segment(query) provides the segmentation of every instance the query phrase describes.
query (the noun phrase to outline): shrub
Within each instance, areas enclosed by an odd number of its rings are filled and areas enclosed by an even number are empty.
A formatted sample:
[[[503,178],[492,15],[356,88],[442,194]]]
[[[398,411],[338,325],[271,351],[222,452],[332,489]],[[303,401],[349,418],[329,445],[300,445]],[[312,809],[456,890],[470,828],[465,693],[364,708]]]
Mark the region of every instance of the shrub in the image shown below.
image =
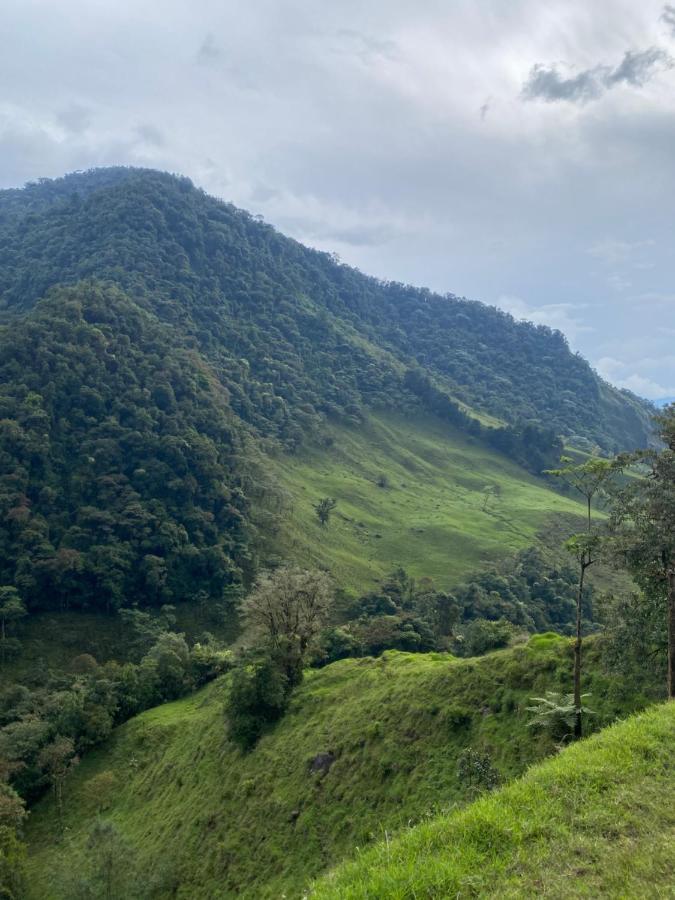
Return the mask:
[[[268,656],[241,665],[234,670],[228,699],[225,710],[228,723],[229,737],[244,751],[251,750],[265,730],[282,716],[288,706],[289,692],[288,680],[275,662]]]

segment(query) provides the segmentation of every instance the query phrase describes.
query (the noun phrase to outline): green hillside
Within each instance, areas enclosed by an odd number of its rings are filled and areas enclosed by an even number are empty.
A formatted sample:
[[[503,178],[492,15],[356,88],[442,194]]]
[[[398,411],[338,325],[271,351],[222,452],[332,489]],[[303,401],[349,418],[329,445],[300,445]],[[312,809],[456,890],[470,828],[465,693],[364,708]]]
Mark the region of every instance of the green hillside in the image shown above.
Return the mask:
[[[536,536],[561,515],[578,516],[583,511],[576,501],[560,495],[502,455],[427,414],[405,416],[383,412],[370,415],[361,426],[329,426],[323,446],[309,447],[276,462],[276,475],[284,493],[280,529],[275,546],[277,554],[313,566],[328,566],[341,586],[366,590],[399,564],[416,577],[430,576],[440,588],[452,588],[461,578],[514,551],[536,543]],[[339,502],[328,528],[321,528],[312,508],[317,498],[332,496]]]
[[[458,776],[458,757],[468,747],[486,754],[504,779],[519,774],[554,748],[550,738],[527,727],[526,703],[533,693],[569,686],[571,647],[566,640],[552,635],[532,638],[528,645],[471,660],[458,660],[446,655],[387,653],[379,659],[345,660],[307,674],[286,715],[249,755],[242,755],[227,741],[222,707],[228,679],[217,681],[189,698],[152,709],[117,729],[108,745],[87,755],[66,782],[63,832],[59,826],[54,799],[45,797],[29,815],[31,896],[42,900],[78,896],[78,882],[97,877],[91,832],[98,815],[115,826],[126,849],[115,865],[119,896],[134,897],[133,880],[141,897],[298,897],[310,879],[366,845],[437,812],[465,802],[472,797],[472,785]],[[587,655],[588,683],[597,713],[593,720],[596,728],[647,703],[602,673],[597,651],[590,646]]]
[[[630,449],[650,441],[649,405],[606,384],[570,349],[561,333],[523,323],[479,303],[370,278],[276,232],[247,213],[208,196],[183,179],[152,171],[120,168],[79,174],[0,193],[0,522],[0,585],[15,589],[31,614],[58,609],[104,610],[189,602],[196,594],[217,605],[251,582],[265,554],[328,564],[345,587],[363,586],[400,563],[445,585],[472,568],[529,542],[551,513],[574,509],[529,477],[557,463],[565,439],[583,448]],[[331,530],[317,531],[311,508],[318,495],[335,495],[340,505]]]
[[[561,755],[529,771],[522,779],[460,811],[435,818],[398,838],[367,851],[320,882],[310,896],[319,900],[375,900],[415,898],[482,897],[520,898],[538,896],[561,899],[570,897],[651,898],[675,896],[675,874],[672,853],[675,837],[675,769],[673,751],[675,743],[675,703],[653,708],[564,751]]]

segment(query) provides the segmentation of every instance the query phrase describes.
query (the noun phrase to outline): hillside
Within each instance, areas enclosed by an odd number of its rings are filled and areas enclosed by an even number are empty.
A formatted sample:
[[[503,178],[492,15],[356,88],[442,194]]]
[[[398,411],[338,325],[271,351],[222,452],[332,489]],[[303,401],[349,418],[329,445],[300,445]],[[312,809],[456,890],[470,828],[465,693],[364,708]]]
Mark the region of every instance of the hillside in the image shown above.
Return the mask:
[[[357,416],[361,406],[393,401],[402,385],[402,369],[419,366],[455,399],[514,424],[534,421],[566,436],[581,437],[611,449],[644,444],[648,437],[647,405],[601,381],[581,358],[571,353],[561,333],[519,322],[491,307],[398,284],[379,282],[283,236],[246,213],[197,191],[188,180],[146,170],[108,169],[72,175],[57,181],[43,181],[22,191],[0,191],[0,305],[9,313],[30,310],[52,286],[92,278],[113,281],[161,318],[194,339],[202,352],[219,362],[233,392],[232,406],[243,418],[292,445],[298,438],[297,428],[304,430],[326,415]]]
[[[532,638],[528,645],[467,661],[445,656],[389,652],[379,659],[345,660],[309,673],[294,696],[288,713],[251,753],[243,755],[228,742],[222,717],[227,678],[216,682],[191,697],[150,710],[117,729],[108,745],[87,755],[65,782],[63,838],[53,798],[47,796],[29,815],[31,896],[42,900],[77,896],[85,880],[100,877],[92,830],[99,814],[116,829],[98,850],[113,860],[116,889],[122,896],[163,897],[297,897],[312,878],[369,843],[473,797],[474,783],[458,776],[458,759],[467,746],[486,755],[504,779],[518,774],[552,750],[552,739],[527,727],[528,713],[523,709],[532,694],[569,685],[571,648],[567,640],[551,635]],[[644,705],[647,701],[603,674],[596,649],[589,645],[587,656],[588,683],[596,709],[595,728]],[[634,766],[644,759],[636,752]]]
[[[360,854],[357,861],[343,866],[319,883],[309,895],[317,900],[381,900],[385,898],[506,897],[672,897],[675,893],[672,853],[675,831],[673,746],[675,742],[675,704],[668,703],[612,727],[601,734],[565,750],[561,755],[532,769],[522,779],[460,811],[421,824],[399,838]]]
[[[146,170],[112,169],[79,174],[0,194],[0,302],[5,323],[0,330],[0,583],[15,586],[31,612],[65,608],[112,611],[122,606],[175,604],[199,595],[218,603],[252,579],[257,567],[281,555],[331,566],[345,587],[362,587],[401,562],[445,585],[486,561],[524,545],[546,524],[544,510],[574,510],[532,477],[559,458],[561,435],[581,446],[632,447],[649,442],[648,406],[602,382],[555,331],[527,325],[480,304],[371,279],[283,236],[254,218],[195,189],[188,180]],[[340,500],[335,528],[317,533],[312,505],[329,492]],[[486,489],[500,498],[483,508]]]
[[[400,564],[414,577],[431,577],[439,588],[450,589],[464,577],[499,558],[535,543],[538,535],[559,516],[576,517],[580,512],[577,500],[554,493],[548,486],[494,450],[466,437],[462,432],[422,412],[406,417],[396,413],[384,412],[371,414],[360,426],[328,425],[329,446],[310,446],[271,464],[282,490],[283,525],[271,548],[280,555],[313,566],[328,567],[343,587],[365,591]],[[316,497],[331,496],[339,502],[329,530],[321,528],[311,507]]]

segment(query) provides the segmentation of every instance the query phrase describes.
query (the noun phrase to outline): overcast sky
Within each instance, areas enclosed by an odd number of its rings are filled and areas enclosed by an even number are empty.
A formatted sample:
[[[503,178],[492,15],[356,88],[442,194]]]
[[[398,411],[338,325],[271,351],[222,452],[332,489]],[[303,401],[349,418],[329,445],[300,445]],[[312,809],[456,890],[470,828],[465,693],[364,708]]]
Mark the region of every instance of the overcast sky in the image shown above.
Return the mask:
[[[371,274],[427,286],[497,305],[520,317],[558,327],[607,379],[654,399],[675,394],[675,6],[641,0],[337,0],[2,0],[0,75],[0,187],[17,186],[32,179],[100,165],[123,164],[151,166],[186,174],[208,191],[244,207],[306,243],[337,252],[343,260]]]

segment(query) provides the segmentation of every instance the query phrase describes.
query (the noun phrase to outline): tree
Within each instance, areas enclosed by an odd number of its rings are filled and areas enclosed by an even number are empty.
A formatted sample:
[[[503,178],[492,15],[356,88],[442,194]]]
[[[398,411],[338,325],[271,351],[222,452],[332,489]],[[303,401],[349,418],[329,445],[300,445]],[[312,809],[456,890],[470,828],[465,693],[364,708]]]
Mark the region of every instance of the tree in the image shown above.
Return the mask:
[[[554,739],[564,741],[575,731],[581,702],[590,695],[585,693],[578,697],[573,694],[563,694],[552,691],[547,691],[545,697],[534,697],[530,698],[536,705],[526,707],[527,711],[534,714],[528,725],[532,727],[539,727],[546,728]],[[582,705],[581,711],[587,715],[593,714],[593,710]]]
[[[90,852],[93,870],[92,879],[93,895],[110,900],[115,897],[125,897],[132,893],[135,864],[132,850],[114,824],[108,821],[99,819],[93,825],[88,837],[87,848]]]
[[[605,489],[611,477],[618,471],[619,465],[617,461],[593,457],[576,466],[569,457],[562,457],[563,467],[547,472],[560,478],[585,498],[587,507],[587,528],[585,533],[575,535],[566,542],[566,548],[576,559],[579,566],[579,576],[577,592],[574,655],[574,689],[575,717],[574,734],[576,738],[580,738],[583,732],[581,690],[582,649],[582,614],[585,580],[587,570],[596,560],[600,542],[599,536],[593,533],[592,514],[592,503],[594,498]]]
[[[616,473],[618,466],[617,461],[596,457],[592,457],[580,464],[575,464],[570,457],[564,456],[560,458],[563,465],[559,468],[547,470],[545,474],[552,475],[562,480],[585,498],[587,509],[587,529],[590,533],[592,527],[592,503],[594,498],[603,491],[611,477]]]
[[[80,761],[74,754],[74,741],[67,737],[57,736],[54,741],[43,748],[39,754],[38,761],[48,778],[52,786],[57,807],[59,826],[63,830],[63,786],[68,773]]]
[[[665,605],[667,660],[667,694],[669,699],[675,699],[675,404],[671,404],[657,420],[665,449],[642,451],[622,459],[624,464],[639,464],[642,468],[642,477],[628,479],[627,484],[615,493],[610,524],[614,552],[632,573],[647,596],[647,602]]]
[[[2,586],[0,589],[0,663],[4,665],[6,658],[8,646],[8,642],[7,627],[9,623],[16,622],[27,614],[26,608],[22,601],[16,588],[9,586]]]
[[[90,806],[99,814],[109,806],[117,781],[115,774],[110,770],[105,770],[93,776],[87,781],[84,787],[84,793]]]
[[[279,719],[284,713],[288,705],[289,693],[288,679],[276,663],[270,656],[254,657],[250,660],[245,660],[233,673],[230,689],[225,708],[229,736],[242,750],[247,751],[253,747],[268,726]]]
[[[327,525],[333,511],[337,505],[337,501],[330,497],[324,497],[317,502],[314,507],[317,517],[322,527]]]
[[[299,568],[283,567],[271,572],[265,572],[259,576],[252,591],[242,602],[241,609],[246,639],[252,644],[267,650],[280,667],[291,687],[300,682],[303,667],[310,651],[316,647],[334,596],[333,584],[325,572],[304,570]]]

